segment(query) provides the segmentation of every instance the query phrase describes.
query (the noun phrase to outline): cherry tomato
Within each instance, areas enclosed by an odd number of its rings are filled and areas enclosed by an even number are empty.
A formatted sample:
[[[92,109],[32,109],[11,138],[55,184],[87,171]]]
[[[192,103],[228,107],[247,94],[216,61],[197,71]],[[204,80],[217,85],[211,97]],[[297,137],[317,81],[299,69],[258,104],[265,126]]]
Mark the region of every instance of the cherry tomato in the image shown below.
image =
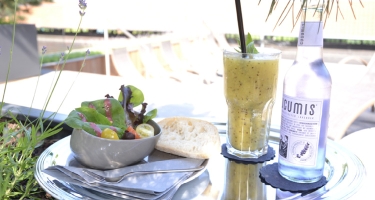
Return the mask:
[[[119,140],[119,138],[116,132],[111,129],[107,128],[103,130],[101,136],[101,138],[103,138],[115,140]]]
[[[151,125],[147,124],[141,124],[136,127],[136,132],[141,136],[139,137],[144,138],[154,136],[154,129]]]

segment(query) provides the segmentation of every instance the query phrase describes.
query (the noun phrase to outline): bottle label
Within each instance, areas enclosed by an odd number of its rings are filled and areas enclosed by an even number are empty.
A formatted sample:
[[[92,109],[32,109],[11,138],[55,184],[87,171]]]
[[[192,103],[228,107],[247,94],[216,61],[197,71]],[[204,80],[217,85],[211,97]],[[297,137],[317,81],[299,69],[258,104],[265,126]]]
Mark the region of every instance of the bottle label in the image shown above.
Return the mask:
[[[300,30],[299,35],[298,42],[298,46],[312,46],[323,47],[323,29],[322,22],[301,22]]]
[[[318,151],[323,105],[323,100],[296,98],[283,95],[282,110],[282,115],[280,135],[279,158],[289,162],[301,166],[308,166],[312,167],[316,166],[317,162]]]

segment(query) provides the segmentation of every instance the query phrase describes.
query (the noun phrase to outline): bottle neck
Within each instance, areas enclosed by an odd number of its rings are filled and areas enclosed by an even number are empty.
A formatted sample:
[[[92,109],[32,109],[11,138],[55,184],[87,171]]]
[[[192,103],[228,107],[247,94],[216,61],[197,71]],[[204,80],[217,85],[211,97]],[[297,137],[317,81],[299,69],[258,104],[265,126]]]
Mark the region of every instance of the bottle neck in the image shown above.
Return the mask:
[[[299,37],[297,51],[296,61],[301,62],[312,62],[318,60],[322,60],[323,56],[323,28],[320,22],[301,22],[300,36]]]
[[[318,60],[322,60],[323,58],[323,48],[321,47],[312,47],[298,46],[296,58],[296,61],[301,62],[312,62]]]
[[[298,48],[297,52],[296,61],[302,62],[304,61],[310,62],[318,60],[322,60],[323,54],[323,22],[320,20],[323,19],[323,13],[324,9],[323,4],[318,3],[313,1],[306,1],[309,2],[305,8],[302,11],[298,41]]]

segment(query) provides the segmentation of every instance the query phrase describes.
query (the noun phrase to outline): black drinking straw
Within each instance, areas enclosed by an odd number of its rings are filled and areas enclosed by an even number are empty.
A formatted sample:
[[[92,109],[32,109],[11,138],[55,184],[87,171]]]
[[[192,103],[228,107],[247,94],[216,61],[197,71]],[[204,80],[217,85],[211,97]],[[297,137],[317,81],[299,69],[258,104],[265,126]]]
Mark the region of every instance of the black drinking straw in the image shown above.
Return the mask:
[[[235,0],[237,16],[238,27],[239,31],[240,41],[241,51],[242,53],[246,53],[246,48],[244,32],[243,23],[242,15],[241,6],[240,0]]]

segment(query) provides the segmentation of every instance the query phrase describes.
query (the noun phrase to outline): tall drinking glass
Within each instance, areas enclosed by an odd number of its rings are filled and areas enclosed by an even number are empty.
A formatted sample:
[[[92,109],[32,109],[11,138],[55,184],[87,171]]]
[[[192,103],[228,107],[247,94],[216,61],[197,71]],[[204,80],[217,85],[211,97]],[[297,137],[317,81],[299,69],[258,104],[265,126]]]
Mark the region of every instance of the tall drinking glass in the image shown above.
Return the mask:
[[[243,158],[257,158],[267,153],[268,147],[269,130],[273,105],[275,100],[277,84],[279,60],[281,51],[274,49],[258,49],[259,53],[255,54],[224,51],[223,55],[224,65],[224,92],[228,108],[227,139],[227,149],[230,154]]]
[[[222,200],[230,200],[237,199],[235,200],[243,199],[260,200],[267,199],[266,184],[262,183],[259,177],[259,172],[261,168],[265,165],[265,163],[257,164],[247,164],[237,163],[233,161],[226,159],[226,179],[223,193]]]

